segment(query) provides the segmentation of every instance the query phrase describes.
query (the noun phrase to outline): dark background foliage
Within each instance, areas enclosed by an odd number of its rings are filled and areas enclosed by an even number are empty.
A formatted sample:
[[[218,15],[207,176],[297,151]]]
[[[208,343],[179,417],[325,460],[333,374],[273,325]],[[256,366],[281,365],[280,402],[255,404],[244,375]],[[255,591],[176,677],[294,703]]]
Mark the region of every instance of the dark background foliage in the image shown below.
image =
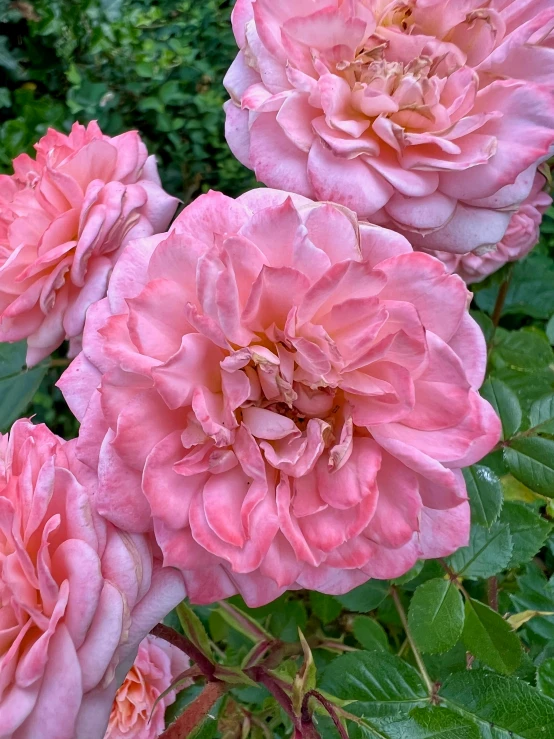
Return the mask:
[[[282,682],[291,684],[303,660],[297,628],[306,633],[316,664],[318,689],[350,701],[348,725],[352,739],[550,739],[554,737],[554,350],[554,210],[544,218],[540,243],[528,258],[495,274],[475,288],[474,315],[485,332],[489,347],[489,373],[482,393],[496,406],[504,427],[504,439],[495,452],[465,472],[472,507],[473,529],[470,545],[443,563],[421,563],[396,583],[371,582],[340,598],[305,592],[288,594],[266,608],[249,611],[238,598],[231,601],[261,624],[283,657],[277,671]],[[97,119],[106,134],[138,129],[152,152],[157,154],[165,187],[186,203],[212,187],[233,196],[256,185],[253,175],[235,161],[224,141],[222,104],[227,97],[221,81],[236,52],[229,21],[232,0],[0,0],[0,171],[9,172],[12,158],[31,147],[50,125],[67,131],[73,122]],[[32,371],[22,371],[24,347],[0,346],[0,427],[6,428],[16,416],[31,413],[67,439],[78,429],[54,384],[64,363],[63,352]],[[241,677],[226,699],[216,705],[196,736],[229,739],[291,736],[291,723],[265,688],[240,684]],[[218,605],[195,609],[195,629],[211,660],[239,670],[257,637],[228,611]],[[316,720],[324,739],[339,736],[323,710]],[[170,715],[180,712],[200,690],[197,686],[182,692]],[[297,699],[317,682],[313,670],[303,671],[310,678],[296,683]],[[174,613],[168,620],[176,629],[188,631]]]
[[[0,0],[0,168],[8,171],[12,158],[24,150],[28,150],[48,126],[67,128],[73,120],[85,122],[96,118],[104,132],[111,136],[130,129],[138,129],[152,152],[157,154],[166,188],[186,202],[212,187],[234,195],[254,186],[255,178],[234,159],[225,143],[221,106],[227,97],[221,81],[237,50],[229,22],[232,3],[228,0],[79,0]]]

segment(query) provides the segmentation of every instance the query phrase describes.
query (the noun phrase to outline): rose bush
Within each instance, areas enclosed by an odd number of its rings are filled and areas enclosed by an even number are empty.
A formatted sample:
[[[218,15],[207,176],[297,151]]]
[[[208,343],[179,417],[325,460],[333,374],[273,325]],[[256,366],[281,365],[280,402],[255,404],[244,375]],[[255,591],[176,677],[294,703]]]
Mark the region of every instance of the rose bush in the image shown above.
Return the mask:
[[[174,702],[176,697],[175,691],[170,692],[156,703],[160,697],[189,666],[189,661],[184,653],[164,640],[148,635],[139,646],[137,656],[122,685],[118,690],[113,705],[105,739],[157,739],[165,729],[164,713],[166,708]]]
[[[235,201],[215,192],[201,197],[179,216],[170,233],[130,242],[114,270],[107,297],[89,309],[82,353],[59,380],[63,394],[82,424],[75,452],[98,475],[97,510],[115,524],[135,533],[153,529],[167,564],[181,568],[191,600],[206,604],[239,591],[251,605],[267,603],[289,588],[306,588],[341,594],[370,578],[398,577],[420,558],[445,556],[468,542],[469,509],[461,467],[477,462],[499,439],[499,421],[489,404],[476,391],[483,379],[487,354],[482,333],[467,312],[470,296],[462,280],[429,255],[414,252],[402,235],[358,221],[350,210],[271,190],[254,190]]]
[[[537,172],[532,190],[527,199],[512,216],[507,230],[501,242],[495,247],[480,255],[472,253],[462,255],[439,251],[429,252],[443,261],[451,272],[457,273],[468,283],[480,282],[508,262],[514,262],[526,256],[538,242],[541,222],[543,215],[552,203],[552,197],[544,190],[545,177]]]
[[[132,131],[113,138],[104,135],[93,121],[86,128],[75,123],[68,137],[51,129],[36,145],[36,161],[24,153],[14,160],[14,175],[0,175],[0,341],[28,340],[27,364],[33,365],[45,358],[67,338],[72,341],[71,354],[78,353],[87,307],[105,295],[110,273],[122,249],[130,239],[163,231],[168,226],[176,208],[177,200],[165,193],[160,184],[154,157],[149,157],[137,133]]]
[[[338,202],[357,212],[359,216],[406,233],[414,246],[461,254],[497,244],[503,238],[513,212],[530,193],[537,165],[547,158],[554,142],[554,55],[553,40],[554,6],[549,2],[505,0],[454,2],[439,0],[351,0],[296,0],[276,3],[271,0],[238,0],[233,12],[233,27],[240,50],[224,81],[232,99],[226,105],[228,142],[235,155],[266,185],[293,191],[308,197]]]
[[[100,518],[92,509],[88,495],[89,473],[74,457],[74,442],[63,443],[44,426],[35,426],[22,419],[0,441],[0,736],[4,739],[97,739],[104,734],[115,693],[134,659],[140,641],[157,622],[185,596],[181,577],[173,569],[162,569],[153,560],[151,547],[145,536],[123,533]]]

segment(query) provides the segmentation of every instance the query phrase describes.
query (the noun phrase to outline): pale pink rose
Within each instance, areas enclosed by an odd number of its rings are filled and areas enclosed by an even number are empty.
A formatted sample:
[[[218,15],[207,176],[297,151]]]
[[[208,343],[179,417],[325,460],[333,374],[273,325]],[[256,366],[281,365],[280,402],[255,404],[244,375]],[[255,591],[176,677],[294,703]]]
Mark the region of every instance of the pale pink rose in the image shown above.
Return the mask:
[[[24,154],[14,159],[14,176],[0,176],[0,341],[28,340],[27,364],[33,365],[45,358],[66,339],[71,339],[70,350],[74,356],[79,350],[86,311],[91,304],[105,296],[109,275],[123,247],[130,239],[154,234],[166,230],[176,209],[177,201],[162,189],[154,157],[149,157],[145,147],[137,133],[132,131],[113,138],[104,135],[93,121],[86,128],[76,123],[68,137],[51,129],[36,145],[36,161]]]
[[[161,696],[190,665],[188,659],[184,653],[164,640],[149,635],[141,643],[134,663],[117,693],[113,704],[105,739],[156,739],[165,731],[165,723],[164,719],[165,709],[176,700],[176,691],[170,692],[156,704],[156,700]]]
[[[329,0],[237,0],[233,13],[233,27],[240,52],[226,75],[225,85],[232,98],[226,105],[226,136],[233,153],[245,165],[253,169],[260,182],[320,200],[341,203],[364,218],[407,234],[414,247],[464,253],[501,241],[513,211],[529,194],[537,164],[547,158],[554,142],[554,4],[549,0]]]
[[[116,691],[133,662],[139,643],[154,625],[185,596],[182,578],[174,569],[161,569],[159,562],[154,566],[151,546],[144,535],[122,533],[93,512],[85,486],[78,480],[87,480],[89,474],[74,457],[74,442],[63,443],[44,426],[33,426],[28,420],[16,421],[9,436],[0,437],[0,735],[4,739],[97,739],[104,735]]]
[[[545,179],[542,174],[537,174],[533,188],[529,196],[511,218],[509,226],[501,242],[495,247],[487,250],[481,254],[471,253],[462,255],[439,251],[429,252],[442,260],[450,271],[460,275],[469,284],[479,282],[498,270],[507,263],[518,261],[528,254],[538,242],[542,217],[552,203],[552,199],[548,193],[544,191]]]
[[[63,375],[59,386],[82,424],[76,454],[100,476],[96,502],[100,514],[129,531],[140,532],[153,528],[166,564],[181,568],[190,599],[204,604],[240,592],[252,606],[271,601],[286,589],[302,587],[330,593],[342,593],[369,579],[399,577],[419,558],[445,556],[468,542],[469,509],[461,467],[477,462],[499,439],[499,420],[476,390],[483,380],[486,358],[484,337],[466,311],[471,297],[460,277],[449,275],[439,260],[413,250],[402,236],[377,226],[359,223],[351,210],[261,188],[233,200],[214,192],[199,198],[179,216],[170,234],[131,242],[116,266],[106,298],[88,311],[83,352]]]

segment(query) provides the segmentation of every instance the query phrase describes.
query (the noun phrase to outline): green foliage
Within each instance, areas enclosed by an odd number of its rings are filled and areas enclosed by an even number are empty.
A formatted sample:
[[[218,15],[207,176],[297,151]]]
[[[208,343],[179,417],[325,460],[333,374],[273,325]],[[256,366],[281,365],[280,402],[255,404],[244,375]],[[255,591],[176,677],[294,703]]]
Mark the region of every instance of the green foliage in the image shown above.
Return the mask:
[[[515,435],[519,429],[522,421],[522,411],[517,397],[513,391],[503,382],[496,378],[489,378],[484,384],[481,391],[482,396],[490,402],[501,420],[502,426],[502,439],[508,439]]]
[[[457,575],[473,579],[486,578],[493,576],[509,565],[513,549],[513,542],[509,525],[497,522],[487,529],[476,524],[472,526],[469,546],[460,549],[453,555],[448,560],[451,567]]]
[[[464,607],[462,598],[458,590],[451,581],[443,579],[433,579],[418,587],[411,600],[409,612],[409,624],[413,638],[421,651],[431,653],[442,653],[447,651],[456,644],[461,635],[464,624]]]
[[[14,344],[0,343],[0,431],[6,431],[16,419],[24,415],[27,408],[38,389],[48,369],[49,363],[44,362],[30,369],[25,366],[26,342]]]
[[[369,617],[360,614],[353,619],[352,630],[357,640],[365,649],[372,650],[383,650],[388,651],[389,645],[387,634],[383,627],[375,620]]]
[[[382,603],[386,596],[388,591],[388,586],[386,582],[376,580],[372,580],[367,583],[357,588],[342,596],[338,596],[338,601],[346,608],[352,611],[361,612],[367,612],[375,609]]]
[[[463,635],[463,642],[469,652],[487,666],[502,674],[511,674],[516,670],[522,660],[522,654],[520,641],[509,625],[498,613],[479,601],[468,598],[465,603],[465,621]]]
[[[472,521],[488,528],[497,520],[503,505],[503,494],[501,482],[497,476],[490,468],[479,465],[475,465],[463,471],[472,510]]]
[[[474,670],[463,673],[457,673],[447,680],[439,692],[447,706],[473,718],[479,727],[482,737],[494,737],[494,739],[543,739],[552,735],[554,731],[554,703],[525,682],[514,678],[506,678],[485,670]]]
[[[9,78],[0,96],[0,138],[1,142],[0,169],[8,170],[11,159],[23,150],[30,151],[32,144],[50,125],[67,130],[73,120],[86,121],[97,119],[106,134],[115,135],[126,129],[139,129],[152,153],[157,153],[165,186],[185,202],[213,187],[234,195],[255,186],[253,175],[234,159],[224,140],[222,106],[228,96],[222,85],[224,75],[237,52],[229,21],[232,4],[227,0],[165,0],[160,4],[147,0],[35,0],[31,3],[1,1],[13,9],[10,14],[0,13],[0,63]]]

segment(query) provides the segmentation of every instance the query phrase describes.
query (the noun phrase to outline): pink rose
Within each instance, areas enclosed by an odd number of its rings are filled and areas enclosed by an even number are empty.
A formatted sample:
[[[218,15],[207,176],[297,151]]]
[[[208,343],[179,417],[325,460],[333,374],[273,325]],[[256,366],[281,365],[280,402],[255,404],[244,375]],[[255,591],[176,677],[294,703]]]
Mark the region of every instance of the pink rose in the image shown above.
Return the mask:
[[[106,299],[89,309],[82,352],[59,381],[69,405],[82,423],[76,454],[100,476],[96,502],[99,512],[124,529],[140,533],[153,527],[166,564],[181,568],[190,599],[205,604],[240,592],[252,606],[268,602],[287,589],[300,587],[340,594],[369,579],[399,577],[420,558],[443,556],[468,543],[469,509],[461,467],[474,463],[491,450],[499,437],[499,420],[476,390],[484,379],[486,352],[483,336],[467,311],[470,295],[460,277],[448,275],[442,263],[429,255],[414,252],[402,235],[361,222],[347,209],[261,188],[233,200],[214,192],[199,198],[180,215],[170,233],[130,243],[116,266]]]
[[[189,660],[183,652],[162,639],[149,635],[141,643],[134,663],[117,693],[113,704],[105,739],[156,739],[165,731],[165,723],[164,719],[165,709],[175,701],[176,695],[175,691],[170,692],[154,706],[156,701],[189,666]]]
[[[357,212],[358,216],[408,234],[414,247],[464,253],[501,241],[513,212],[529,193],[537,165],[548,157],[554,142],[554,32],[554,4],[549,0],[398,0],[237,0],[233,13],[233,27],[240,51],[224,80],[232,99],[226,105],[226,136],[234,155],[254,171],[260,182],[319,200],[337,202]]]
[[[28,340],[27,364],[33,365],[45,358],[67,338],[71,340],[70,350],[73,355],[79,352],[86,311],[91,304],[105,296],[110,273],[125,244],[132,238],[147,236],[167,229],[178,202],[162,190],[154,157],[148,157],[147,150],[135,131],[112,138],[103,135],[96,123],[92,121],[87,128],[75,123],[69,136],[50,130],[36,145],[36,161],[24,154],[14,159],[14,176],[0,176],[0,341]]]
[[[552,203],[552,199],[548,193],[544,191],[545,179],[542,174],[537,174],[533,188],[529,196],[520,207],[517,212],[512,215],[508,228],[502,240],[496,247],[481,254],[472,253],[461,255],[438,251],[430,253],[442,260],[450,271],[460,275],[469,284],[479,282],[509,262],[515,262],[527,255],[538,242],[542,216]]]
[[[102,520],[91,508],[86,489],[80,481],[87,479],[87,470],[73,457],[74,442],[64,443],[42,425],[34,426],[27,420],[16,421],[9,436],[0,437],[0,735],[5,739],[97,739],[104,734],[115,693],[134,659],[140,641],[156,623],[185,596],[181,576],[174,570],[154,567],[148,540],[143,535],[124,534]]]

